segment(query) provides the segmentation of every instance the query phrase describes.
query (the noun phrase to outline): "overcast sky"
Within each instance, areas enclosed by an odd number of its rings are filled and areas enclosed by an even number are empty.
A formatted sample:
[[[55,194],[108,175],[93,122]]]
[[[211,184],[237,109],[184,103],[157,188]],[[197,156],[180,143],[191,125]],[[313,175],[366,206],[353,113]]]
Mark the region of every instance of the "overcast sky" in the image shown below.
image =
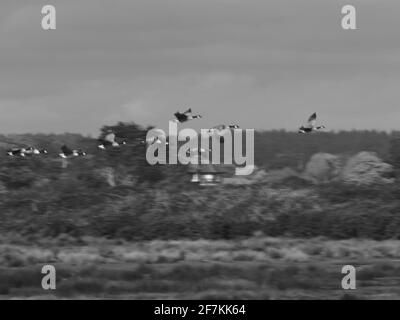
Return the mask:
[[[143,125],[151,124],[164,129],[175,112],[190,107],[204,117],[192,124],[194,129],[205,128],[222,123],[236,123],[245,128],[296,130],[312,112],[316,111],[322,124],[333,130],[370,129],[400,129],[400,2],[395,0],[354,0],[348,1],[326,0],[139,0],[45,0],[1,0],[0,8],[0,133],[41,132],[76,132],[97,135],[101,126],[119,121],[134,121]],[[44,32],[41,27],[41,7],[46,4],[55,5],[57,12],[57,30]],[[357,30],[344,31],[341,27],[341,6],[352,3],[357,9]]]

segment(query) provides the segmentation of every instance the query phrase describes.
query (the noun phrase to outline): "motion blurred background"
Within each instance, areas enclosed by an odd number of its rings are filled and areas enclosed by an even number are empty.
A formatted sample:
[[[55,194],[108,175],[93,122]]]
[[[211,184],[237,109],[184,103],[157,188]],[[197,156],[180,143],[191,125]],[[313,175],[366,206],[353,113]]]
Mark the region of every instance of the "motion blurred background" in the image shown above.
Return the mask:
[[[256,168],[251,176],[234,176],[232,166],[214,165],[214,171],[204,171],[208,175],[218,175],[219,179],[211,183],[193,182],[193,174],[203,174],[201,166],[196,169],[183,165],[148,165],[145,158],[145,146],[116,148],[99,152],[94,141],[79,135],[28,135],[0,136],[2,141],[9,139],[30,145],[34,143],[48,146],[49,155],[27,158],[0,158],[0,228],[1,240],[0,251],[1,271],[0,292],[4,297],[131,298],[228,298],[244,299],[317,298],[399,298],[400,218],[399,214],[400,198],[399,178],[400,160],[400,141],[396,132],[359,131],[305,135],[283,131],[266,131],[255,134]],[[90,156],[68,160],[66,169],[53,154],[62,143],[82,146]],[[347,263],[357,267],[357,290],[350,294],[341,290],[341,267]],[[55,264],[57,271],[57,289],[49,294],[41,289],[41,265]],[[137,125],[120,123],[112,127],[115,132],[132,139],[147,132]]]
[[[345,31],[340,27],[342,2],[300,1],[123,1],[51,1],[57,11],[57,30],[43,32],[41,24],[43,1],[7,1],[0,3],[0,231],[0,298],[246,299],[400,299],[400,134],[398,130],[399,72],[398,15],[400,4],[394,1],[352,1],[357,10],[357,30]],[[188,124],[195,129],[208,128],[221,123],[237,123],[243,128],[255,128],[255,170],[251,176],[233,176],[234,166],[195,167],[180,165],[147,165],[145,145],[129,146],[104,151],[98,150],[96,138],[111,129],[129,142],[144,136],[151,125],[165,130],[174,112],[188,108],[204,117]],[[46,148],[49,155],[25,158],[6,157],[6,149],[22,145]],[[299,136],[296,131],[315,110],[328,131]],[[41,287],[41,266],[52,263],[57,269],[57,290],[45,292]],[[341,288],[342,265],[353,264],[357,271],[357,290],[345,291]],[[57,156],[63,144],[85,150],[89,156],[69,160],[66,167]],[[196,183],[195,174],[205,179]]]

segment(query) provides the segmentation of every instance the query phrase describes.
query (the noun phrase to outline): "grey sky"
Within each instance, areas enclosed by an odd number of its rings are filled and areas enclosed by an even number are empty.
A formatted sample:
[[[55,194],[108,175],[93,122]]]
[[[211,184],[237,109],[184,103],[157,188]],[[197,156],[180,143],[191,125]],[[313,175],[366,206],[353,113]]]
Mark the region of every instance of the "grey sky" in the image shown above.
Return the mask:
[[[350,1],[322,0],[130,0],[103,1],[99,0],[28,0],[1,0],[0,8],[0,133],[37,132],[76,132],[97,134],[100,127],[120,120],[166,128],[174,112],[189,107],[204,116],[193,125],[194,129],[205,128],[222,123],[236,123],[246,128],[295,130],[315,110],[318,114],[321,122],[331,129],[399,129],[400,71],[400,2],[395,0],[354,0]],[[345,31],[340,27],[341,6],[352,3],[357,9],[357,31]],[[41,27],[41,7],[46,4],[55,5],[57,12],[57,31],[43,31]]]

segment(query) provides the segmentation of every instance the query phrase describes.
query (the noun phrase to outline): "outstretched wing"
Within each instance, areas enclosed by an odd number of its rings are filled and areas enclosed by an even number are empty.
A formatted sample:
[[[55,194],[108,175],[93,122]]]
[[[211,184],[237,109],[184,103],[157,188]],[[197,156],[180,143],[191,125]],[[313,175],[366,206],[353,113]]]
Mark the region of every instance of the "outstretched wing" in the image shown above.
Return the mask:
[[[314,127],[316,123],[316,119],[317,117],[316,113],[314,113],[309,117],[308,122],[308,126],[310,127]]]
[[[184,112],[183,113],[183,114],[188,115],[192,113],[192,111],[190,107],[189,109]]]
[[[61,148],[61,150],[65,155],[69,155],[73,153],[73,151],[65,145],[64,144]]]

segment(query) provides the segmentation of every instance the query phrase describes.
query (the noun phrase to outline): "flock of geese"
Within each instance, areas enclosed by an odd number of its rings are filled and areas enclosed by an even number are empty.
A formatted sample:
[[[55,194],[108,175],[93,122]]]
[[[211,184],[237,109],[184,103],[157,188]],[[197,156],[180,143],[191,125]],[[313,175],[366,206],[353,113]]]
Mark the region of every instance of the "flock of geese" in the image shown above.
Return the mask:
[[[98,149],[105,150],[122,146],[127,145],[127,141],[123,138],[117,138],[115,134],[112,130],[109,130],[103,138],[98,139]],[[43,155],[49,154],[47,150],[33,147],[16,147],[7,150],[7,155],[11,157],[25,157]],[[307,134],[315,132],[325,128],[326,127],[322,125],[316,126],[317,115],[314,112],[309,118],[306,124],[301,126],[298,130],[298,133]],[[79,157],[83,157],[87,155],[87,153],[81,149],[72,149],[64,144],[60,149],[58,156],[64,159]],[[222,144],[223,142],[223,137],[227,130],[237,129],[241,128],[235,124],[221,124],[207,130],[210,135],[218,135]],[[174,114],[175,118],[174,121],[178,123],[183,123],[192,120],[202,118],[202,115],[193,115],[190,107],[189,109],[183,112],[178,111]],[[137,139],[135,143],[150,145],[163,143],[168,144],[164,136],[157,136],[149,140]],[[200,153],[207,151],[201,148],[196,150]]]

